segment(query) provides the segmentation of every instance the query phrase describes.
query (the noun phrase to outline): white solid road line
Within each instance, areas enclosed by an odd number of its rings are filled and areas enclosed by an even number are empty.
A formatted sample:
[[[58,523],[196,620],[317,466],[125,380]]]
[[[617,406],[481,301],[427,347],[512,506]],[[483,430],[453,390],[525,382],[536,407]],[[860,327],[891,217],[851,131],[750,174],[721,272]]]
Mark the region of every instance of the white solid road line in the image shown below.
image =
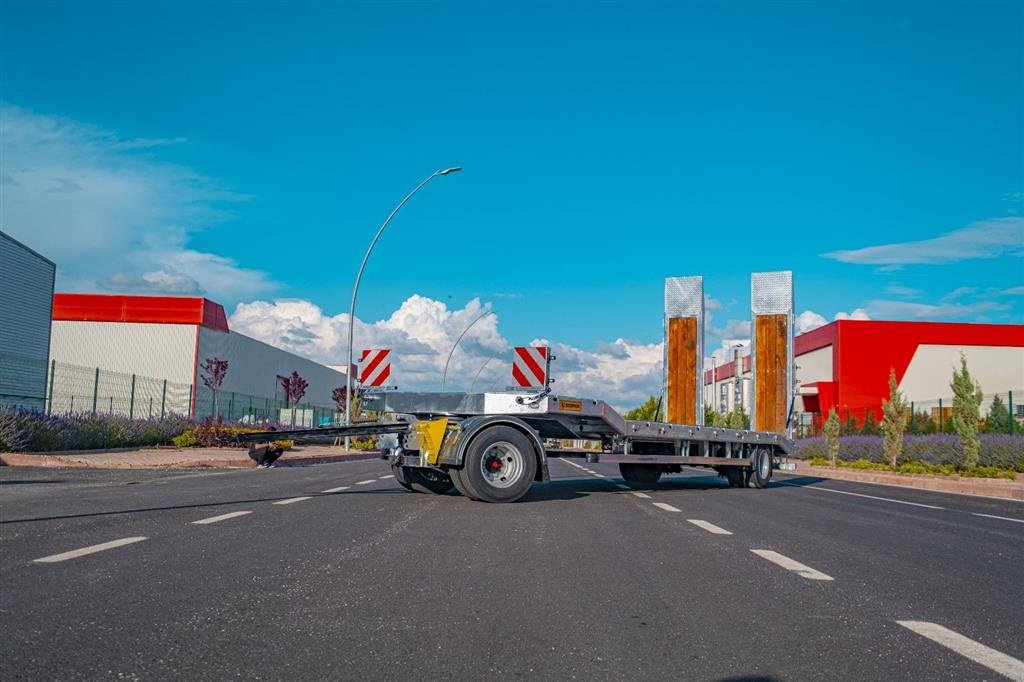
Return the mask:
[[[663,510],[671,512],[681,512],[681,510],[669,504],[661,502],[655,502],[653,505]]]
[[[334,493],[349,489],[351,487],[349,486],[342,486],[334,488],[333,488],[322,491],[322,493]]]
[[[251,511],[238,511],[216,516],[190,522],[195,525],[206,525],[246,515],[252,513]]]
[[[391,474],[393,475],[388,475],[380,477],[378,480],[385,480],[393,478],[395,478],[395,475]]]
[[[1015,522],[1020,523],[1024,523],[1024,519],[1019,519],[1015,518],[992,515],[980,513],[972,513],[973,515],[983,517],[1002,520]]]
[[[651,497],[645,493],[633,491],[631,494],[639,498],[646,499],[651,499]]]
[[[1024,662],[991,648],[935,623],[920,621],[898,621],[898,624],[959,654],[973,661],[1013,680],[1024,681]]]
[[[687,521],[713,534],[726,535],[732,535],[732,533],[720,527],[706,521],[698,519],[687,519]]]
[[[311,497],[307,496],[302,496],[304,497],[299,497],[282,500],[271,503],[277,505],[286,505],[295,503],[311,499]]]
[[[750,551],[761,557],[786,569],[794,572],[808,579],[824,581],[833,581],[832,577],[819,571],[771,550],[757,549],[751,549]]]
[[[70,551],[58,554],[48,556],[34,560],[34,563],[55,563],[92,554],[146,540],[149,538],[140,536],[138,537],[128,537]]]
[[[919,507],[941,510],[946,509],[943,507],[919,503],[858,493],[814,486],[804,486],[783,482],[778,482],[782,485],[799,488],[848,495],[883,501]]]
[[[366,485],[374,483],[378,479],[370,479],[368,480],[360,481],[355,483],[355,485]]]

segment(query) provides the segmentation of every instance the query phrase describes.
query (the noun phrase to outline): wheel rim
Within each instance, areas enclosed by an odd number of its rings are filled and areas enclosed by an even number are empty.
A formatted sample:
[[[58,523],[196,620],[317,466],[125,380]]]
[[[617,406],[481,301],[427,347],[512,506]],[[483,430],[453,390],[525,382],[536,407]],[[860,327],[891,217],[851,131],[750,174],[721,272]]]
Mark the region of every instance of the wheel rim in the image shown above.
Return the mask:
[[[766,480],[769,478],[771,470],[771,460],[767,453],[763,450],[759,453],[758,468],[759,474],[762,479]]]
[[[496,488],[506,488],[515,484],[520,478],[525,467],[524,457],[520,450],[514,445],[508,442],[500,441],[489,446],[480,459],[480,468],[483,479],[490,485]]]

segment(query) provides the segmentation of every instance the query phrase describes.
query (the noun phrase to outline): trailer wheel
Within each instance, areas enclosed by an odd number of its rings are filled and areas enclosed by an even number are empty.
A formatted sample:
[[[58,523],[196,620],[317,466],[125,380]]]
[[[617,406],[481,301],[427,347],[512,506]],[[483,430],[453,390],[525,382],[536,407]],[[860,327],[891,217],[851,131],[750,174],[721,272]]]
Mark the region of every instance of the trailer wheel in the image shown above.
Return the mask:
[[[646,484],[656,484],[660,479],[662,472],[655,466],[625,463],[619,463],[620,474],[627,483]]]
[[[481,431],[470,443],[465,454],[463,467],[457,474],[460,491],[472,498],[487,502],[513,502],[524,496],[531,486],[537,470],[537,457],[531,441],[516,428],[505,426],[492,426]]]
[[[727,480],[730,486],[740,488],[746,487],[747,473],[737,467],[724,468],[724,469],[721,473]]]
[[[470,489],[462,475],[463,471],[464,470],[450,469],[449,472],[452,481],[459,493],[468,498],[474,500],[479,499],[475,492]]]
[[[771,449],[762,447],[757,450],[751,459],[751,467],[746,475],[746,481],[747,487],[754,488],[766,488],[771,480],[772,474],[772,453]]]
[[[410,491],[414,490],[406,475],[407,468],[396,465],[392,465],[391,468],[394,476],[396,480],[401,486]]]

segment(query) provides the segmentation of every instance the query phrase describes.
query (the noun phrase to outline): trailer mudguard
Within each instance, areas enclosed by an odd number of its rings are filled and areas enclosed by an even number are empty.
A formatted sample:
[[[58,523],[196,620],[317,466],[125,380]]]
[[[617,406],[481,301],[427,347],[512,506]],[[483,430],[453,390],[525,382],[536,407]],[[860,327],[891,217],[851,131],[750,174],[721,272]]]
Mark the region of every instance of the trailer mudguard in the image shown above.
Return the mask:
[[[459,467],[463,464],[465,452],[474,437],[489,427],[498,426],[510,426],[524,433],[533,445],[538,459],[538,465],[535,480],[544,482],[549,480],[547,456],[542,443],[536,431],[520,419],[506,415],[482,415],[468,418],[455,424],[450,424],[440,449],[437,460],[438,464]]]

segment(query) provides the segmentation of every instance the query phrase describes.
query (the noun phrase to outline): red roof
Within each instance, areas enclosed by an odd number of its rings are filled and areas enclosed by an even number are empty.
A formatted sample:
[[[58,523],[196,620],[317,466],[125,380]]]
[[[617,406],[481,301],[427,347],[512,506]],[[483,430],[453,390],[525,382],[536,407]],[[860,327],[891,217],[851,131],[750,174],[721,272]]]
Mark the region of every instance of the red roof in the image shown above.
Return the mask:
[[[219,304],[201,297],[146,296],[69,293],[56,293],[54,297],[53,321],[89,321],[170,324],[189,324],[200,325],[225,332],[229,331],[226,315],[223,307]]]

